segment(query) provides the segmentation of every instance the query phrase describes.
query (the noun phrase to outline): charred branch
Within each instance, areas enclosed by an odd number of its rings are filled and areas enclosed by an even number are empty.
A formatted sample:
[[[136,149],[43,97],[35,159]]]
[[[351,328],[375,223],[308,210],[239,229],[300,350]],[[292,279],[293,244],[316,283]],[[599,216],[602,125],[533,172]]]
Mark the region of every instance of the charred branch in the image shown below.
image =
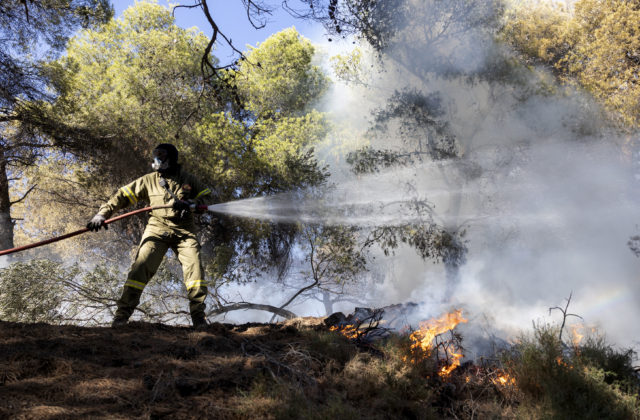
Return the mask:
[[[559,332],[559,341],[562,342],[562,336],[565,325],[568,317],[576,317],[582,319],[584,319],[580,316],[572,313],[568,313],[568,307],[570,303],[572,296],[572,291],[569,296],[566,300],[566,304],[564,308],[557,306],[548,309],[550,315],[552,310],[559,310],[563,315],[562,321]]]
[[[286,319],[292,319],[298,316],[294,313],[285,309],[276,307],[271,305],[246,302],[240,302],[227,305],[213,309],[208,312],[208,316],[215,316],[238,310],[245,310],[250,309],[270,312],[275,315],[280,316]]]

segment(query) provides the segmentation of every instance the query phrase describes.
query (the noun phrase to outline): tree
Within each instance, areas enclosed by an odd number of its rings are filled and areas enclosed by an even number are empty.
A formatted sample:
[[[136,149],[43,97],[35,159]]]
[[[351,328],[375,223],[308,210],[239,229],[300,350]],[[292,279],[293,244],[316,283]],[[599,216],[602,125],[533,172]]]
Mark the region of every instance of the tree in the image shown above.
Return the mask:
[[[126,11],[121,18],[95,30],[85,30],[70,42],[66,56],[45,66],[58,96],[53,104],[34,103],[42,113],[75,129],[90,132],[91,136],[70,155],[52,154],[28,175],[42,187],[24,201],[31,217],[21,225],[21,235],[42,237],[83,224],[114,189],[148,170],[150,150],[159,142],[171,141],[178,146],[185,166],[214,188],[219,201],[276,194],[322,184],[327,174],[314,158],[312,148],[327,131],[323,115],[313,109],[313,104],[326,87],[329,81],[312,61],[315,48],[292,29],[274,35],[246,54],[246,62],[221,74],[224,80],[204,80],[199,67],[200,55],[207,41],[203,34],[176,28],[169,10],[149,2],[141,2]],[[224,221],[205,215],[200,220],[203,226],[202,242],[207,272],[215,281],[213,291],[226,281],[244,281],[274,268],[284,274],[297,231],[296,227],[231,218]],[[121,267],[144,225],[143,218],[136,218],[97,235],[86,235],[64,243],[65,255],[86,256],[95,253]],[[225,311],[221,298],[216,311]]]
[[[470,46],[485,42],[489,51],[497,32],[501,9],[496,2],[435,1],[418,4],[404,1],[395,2],[392,14],[385,2],[345,1],[333,11],[334,17],[323,20],[336,32],[354,32],[366,40],[379,59],[378,67],[385,72],[403,75],[396,78],[405,81],[404,86],[387,95],[384,103],[372,110],[372,123],[365,136],[370,143],[349,153],[346,159],[355,174],[362,175],[404,167],[414,168],[418,175],[426,162],[432,162],[447,189],[451,192],[445,206],[450,217],[440,220],[432,205],[422,194],[421,186],[407,183],[405,212],[414,214],[414,221],[391,223],[372,228],[366,236],[368,241],[378,244],[388,254],[403,244],[413,247],[421,258],[443,263],[447,278],[444,300],[450,299],[459,280],[459,270],[466,260],[467,246],[464,238],[468,224],[458,217],[465,204],[459,191],[478,174],[467,154],[471,139],[461,139],[451,124],[452,114],[446,107],[454,108],[437,88],[454,90],[454,86],[484,82],[491,88],[502,88],[506,79],[513,86],[520,82],[507,56],[496,54],[482,57]],[[338,74],[353,85],[365,84],[362,94],[366,97],[373,88],[362,70],[362,53],[357,50],[349,56],[336,57],[333,62]]]
[[[156,144],[194,135],[194,127],[203,114],[220,106],[213,96],[213,88],[203,83],[198,65],[202,48],[207,44],[203,34],[178,28],[165,8],[149,2],[142,2],[124,12],[122,17],[98,28],[85,30],[71,40],[65,56],[42,65],[56,98],[52,103],[40,101],[27,103],[30,109],[43,116],[54,126],[65,127],[72,142],[67,153],[50,153],[28,172],[30,180],[39,185],[30,200],[26,200],[24,210],[29,219],[20,225],[21,239],[52,235],[67,230],[76,230],[115,189],[148,171],[147,161],[150,151]],[[102,256],[117,255],[116,261],[127,255],[129,248],[143,228],[142,218],[137,218],[122,224],[124,235],[114,236],[121,241],[107,242],[111,246],[101,252]],[[85,235],[76,241],[59,244],[70,254],[72,244],[76,246],[75,254],[98,249],[95,239]],[[39,136],[47,141],[53,133],[46,131]]]
[[[603,102],[622,129],[625,125],[631,129],[640,123],[640,85],[638,81],[638,74],[640,67],[640,40],[637,32],[640,25],[640,8],[636,2],[617,0],[598,1],[590,0],[579,0],[573,6],[573,10],[557,5],[542,3],[523,6],[510,13],[504,31],[504,37],[528,59],[535,63],[541,63],[552,69],[562,80],[577,83]]]
[[[53,99],[46,89],[47,77],[41,70],[39,57],[53,58],[63,50],[67,40],[76,29],[108,21],[114,12],[107,0],[35,0],[31,1],[7,0],[0,5],[0,97],[0,249],[13,248],[14,223],[16,219],[12,215],[12,206],[22,201],[34,189],[33,185],[21,186],[22,170],[34,164],[51,147],[65,147],[63,136],[45,138],[39,135],[38,130],[45,122],[30,111],[28,101],[48,101]]]
[[[34,258],[24,262],[15,262],[0,270],[0,284],[2,288],[0,295],[0,318],[5,321],[20,322],[41,322],[89,325],[100,325],[111,321],[116,308],[116,302],[121,293],[122,275],[115,265],[101,263],[92,268],[83,268],[78,264],[67,264],[49,259]],[[188,312],[178,299],[182,294],[179,288],[181,281],[171,268],[172,261],[164,261],[156,275],[156,280],[149,285],[138,309],[141,314],[142,319],[159,322],[170,322],[188,316]]]
[[[301,230],[300,247],[305,259],[305,268],[302,272],[304,282],[310,281],[297,289],[279,308],[285,308],[300,298],[307,298],[319,294],[323,294],[323,303],[328,313],[332,309],[331,295],[343,295],[345,286],[356,283],[366,268],[366,250],[362,249],[358,243],[357,228],[352,226],[334,226],[304,225]]]

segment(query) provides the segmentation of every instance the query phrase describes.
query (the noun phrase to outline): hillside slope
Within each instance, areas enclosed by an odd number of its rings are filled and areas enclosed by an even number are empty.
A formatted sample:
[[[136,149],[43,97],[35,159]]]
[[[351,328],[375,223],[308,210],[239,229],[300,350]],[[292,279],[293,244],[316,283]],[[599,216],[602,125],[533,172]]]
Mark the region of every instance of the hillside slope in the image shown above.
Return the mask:
[[[134,323],[120,329],[9,323],[0,321],[0,418],[154,418],[168,416],[175,418],[212,417],[237,417],[246,414],[268,417],[277,407],[243,407],[246,399],[243,395],[250,390],[256,379],[273,370],[266,358],[285,348],[293,352],[300,341],[300,332],[296,326],[283,324],[238,326],[213,324],[203,331],[154,324]],[[320,319],[306,324],[322,325]]]
[[[554,344],[555,330],[538,332],[539,341],[526,343],[514,351],[511,360],[465,362],[443,378],[443,361],[432,355],[418,361],[410,359],[416,354],[407,335],[390,335],[370,343],[349,339],[325,325],[329,318],[299,318],[282,323],[234,325],[215,323],[200,332],[188,328],[136,322],[120,329],[0,322],[0,418],[23,419],[157,419],[301,419],[553,418],[640,418],[637,380],[629,366],[630,354],[612,353],[608,348],[580,347],[579,356],[562,357],[562,348]],[[595,368],[594,355],[604,355],[597,358],[602,368]]]

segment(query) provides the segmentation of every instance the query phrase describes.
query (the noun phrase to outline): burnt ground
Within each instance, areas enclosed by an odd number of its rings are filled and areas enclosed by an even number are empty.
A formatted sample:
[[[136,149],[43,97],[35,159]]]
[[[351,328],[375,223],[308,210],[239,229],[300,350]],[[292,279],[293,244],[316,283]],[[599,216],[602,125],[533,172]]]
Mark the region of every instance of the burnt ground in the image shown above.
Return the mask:
[[[330,330],[326,324],[334,325],[332,318],[299,318],[276,324],[212,324],[203,330],[138,322],[116,329],[105,327],[86,327],[0,322],[0,419],[331,419],[536,419],[559,418],[612,419],[640,418],[640,383],[630,363],[629,354],[617,352],[599,342],[580,347],[570,354],[564,354],[556,330],[538,331],[538,341],[525,343],[505,356],[504,362],[487,360],[465,362],[448,375],[442,375],[444,363],[436,350],[421,358],[407,334],[391,334],[382,338],[371,329],[371,339],[347,338],[344,332]],[[457,334],[445,334],[453,340]]]
[[[0,417],[20,419],[129,418],[260,418],[281,417],[273,413],[283,413],[276,399],[265,399],[261,404],[260,393],[250,391],[266,376],[284,375],[304,377],[303,370],[282,362],[287,354],[300,354],[299,360],[305,361],[302,330],[325,329],[321,319],[309,318],[268,325],[256,324],[233,325],[215,323],[200,332],[189,328],[134,322],[122,328],[65,326],[0,322]]]

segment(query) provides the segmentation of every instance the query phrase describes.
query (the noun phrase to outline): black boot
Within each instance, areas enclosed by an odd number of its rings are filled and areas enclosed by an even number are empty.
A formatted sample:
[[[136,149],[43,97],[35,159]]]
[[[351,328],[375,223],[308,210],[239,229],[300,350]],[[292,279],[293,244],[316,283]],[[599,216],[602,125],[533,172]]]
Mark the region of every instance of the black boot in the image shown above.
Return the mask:
[[[128,321],[128,317],[127,317],[116,315],[113,320],[111,324],[112,329],[113,328],[116,328],[121,327],[127,325]]]
[[[198,315],[192,315],[192,318],[193,328],[198,330],[201,329],[205,328],[208,324],[208,322],[205,315],[204,314],[200,314]]]
[[[117,309],[113,320],[111,326],[115,328],[126,325],[128,321],[139,302],[142,290],[126,286],[124,286],[122,295],[117,302]]]

